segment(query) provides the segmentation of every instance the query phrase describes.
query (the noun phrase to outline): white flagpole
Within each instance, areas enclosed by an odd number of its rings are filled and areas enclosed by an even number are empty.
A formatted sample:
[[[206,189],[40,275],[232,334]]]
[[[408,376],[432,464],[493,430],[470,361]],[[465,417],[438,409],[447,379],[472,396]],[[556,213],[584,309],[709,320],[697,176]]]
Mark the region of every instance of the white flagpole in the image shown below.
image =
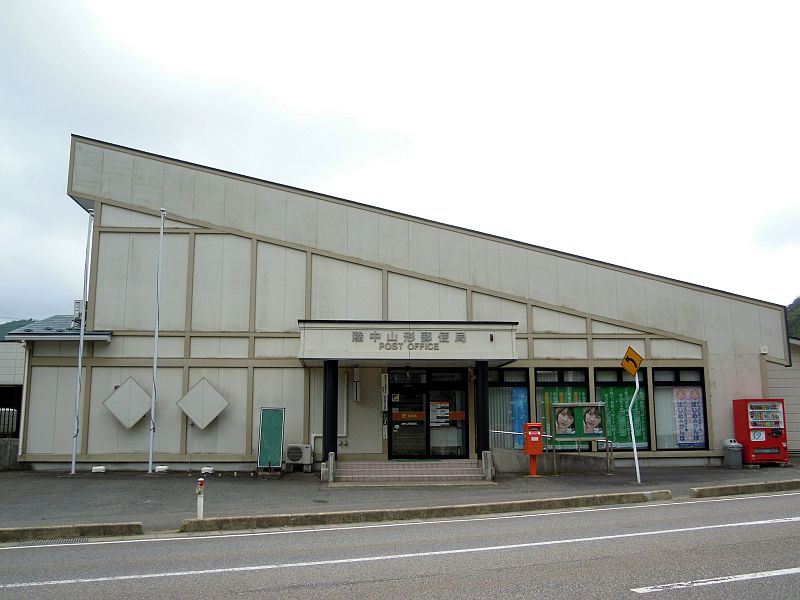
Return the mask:
[[[90,261],[91,239],[93,224],[93,218],[94,210],[88,209],[89,218],[87,230],[84,276],[80,309],[80,328],[76,383],[75,403],[74,410],[74,422],[71,467],[70,475],[76,475],[76,460],[78,444],[79,428],[79,418],[80,408],[82,360],[83,354],[86,316],[86,305],[88,293],[88,276]]]
[[[157,371],[158,345],[160,309],[161,270],[162,262],[164,225],[166,210],[161,207],[160,214],[159,249],[158,253],[157,270],[156,295],[156,306],[154,336],[153,361],[152,388],[151,404],[148,473],[153,473],[153,456],[155,425],[155,412],[157,393]]]

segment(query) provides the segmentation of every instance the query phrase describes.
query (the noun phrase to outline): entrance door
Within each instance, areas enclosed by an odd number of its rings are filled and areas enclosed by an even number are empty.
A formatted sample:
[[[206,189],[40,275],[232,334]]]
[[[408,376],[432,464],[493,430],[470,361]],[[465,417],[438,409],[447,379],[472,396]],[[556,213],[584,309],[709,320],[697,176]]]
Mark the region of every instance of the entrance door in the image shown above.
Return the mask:
[[[390,371],[390,421],[389,458],[420,458],[439,457],[462,458],[467,457],[467,429],[466,425],[467,381],[466,370],[424,369]]]

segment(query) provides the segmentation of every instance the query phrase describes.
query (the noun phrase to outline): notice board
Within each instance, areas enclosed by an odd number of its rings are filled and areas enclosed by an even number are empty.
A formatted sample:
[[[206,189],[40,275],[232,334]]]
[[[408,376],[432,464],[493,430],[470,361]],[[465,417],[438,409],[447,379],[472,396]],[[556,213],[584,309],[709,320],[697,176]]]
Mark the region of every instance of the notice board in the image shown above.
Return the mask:
[[[285,408],[276,408],[262,407],[260,416],[258,466],[260,468],[264,467],[271,468],[280,467],[282,463],[284,436]]]

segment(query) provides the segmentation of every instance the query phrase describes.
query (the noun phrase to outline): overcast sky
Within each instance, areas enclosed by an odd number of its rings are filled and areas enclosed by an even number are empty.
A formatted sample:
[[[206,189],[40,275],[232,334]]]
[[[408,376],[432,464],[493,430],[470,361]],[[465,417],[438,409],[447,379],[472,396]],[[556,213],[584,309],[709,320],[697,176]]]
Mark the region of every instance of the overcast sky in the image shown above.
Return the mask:
[[[0,321],[71,313],[82,286],[87,216],[66,194],[69,142],[72,133],[435,220],[776,303],[789,304],[800,292],[800,2],[642,2],[257,2],[91,2],[3,0],[0,22],[0,195],[3,228],[0,237]]]

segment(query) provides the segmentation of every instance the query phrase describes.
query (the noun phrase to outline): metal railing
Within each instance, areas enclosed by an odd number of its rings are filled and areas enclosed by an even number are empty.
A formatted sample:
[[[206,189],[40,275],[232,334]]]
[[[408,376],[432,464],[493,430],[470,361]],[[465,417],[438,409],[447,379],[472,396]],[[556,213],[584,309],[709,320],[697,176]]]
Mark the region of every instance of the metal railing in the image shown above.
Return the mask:
[[[19,437],[19,410],[15,408],[5,407],[0,407],[0,438],[15,438]]]

